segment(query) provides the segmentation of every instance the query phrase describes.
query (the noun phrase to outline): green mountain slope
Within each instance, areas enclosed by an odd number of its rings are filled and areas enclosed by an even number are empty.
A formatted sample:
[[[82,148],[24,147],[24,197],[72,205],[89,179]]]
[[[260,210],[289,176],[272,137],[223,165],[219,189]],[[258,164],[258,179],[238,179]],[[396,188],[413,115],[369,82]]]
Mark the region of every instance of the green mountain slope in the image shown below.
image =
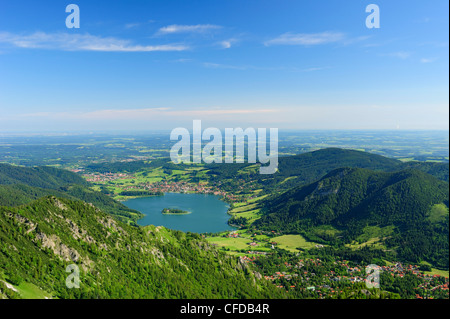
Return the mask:
[[[323,176],[334,169],[343,167],[366,168],[379,171],[389,171],[397,169],[401,163],[397,160],[388,158],[375,154],[359,151],[346,149],[332,148],[327,148],[316,151],[283,158],[280,159],[279,170],[281,175],[288,176],[299,176],[303,182],[309,182],[314,181]]]
[[[395,247],[400,257],[413,261],[426,260],[442,267],[448,268],[448,217],[434,221],[429,218],[433,205],[444,203],[448,206],[449,184],[439,180],[432,176],[417,170],[407,170],[393,173],[377,172],[365,169],[353,168],[341,168],[331,172],[317,182],[290,190],[281,195],[268,200],[264,203],[266,214],[253,225],[257,227],[275,229],[291,232],[307,233],[315,227],[326,225],[339,229],[345,242],[350,242],[363,234],[366,226],[381,227],[393,226],[394,231],[384,244]]]
[[[130,209],[119,202],[100,192],[89,189],[89,184],[82,178],[78,175],[69,171],[50,167],[41,167],[31,168],[14,166],[6,164],[0,164],[0,206],[15,206],[27,204],[41,197],[51,195],[74,200],[78,199],[92,204],[122,221],[135,224],[136,220],[143,216],[140,212]]]
[[[418,162],[414,161],[412,162],[407,162],[402,165],[402,167],[406,169],[407,168],[416,169],[422,171],[431,175],[439,179],[444,181],[449,182],[449,163],[429,162]]]
[[[449,163],[408,162],[404,163],[398,160],[371,153],[347,149],[333,148],[328,148],[312,152],[280,158],[279,163],[279,174],[285,177],[298,176],[297,182],[304,183],[310,183],[316,181],[335,169],[344,167],[359,168],[364,168],[376,171],[391,172],[398,171],[409,168],[413,168],[425,172],[442,180],[448,181]]]
[[[7,164],[0,164],[0,185],[5,185],[24,184],[28,186],[51,189],[57,189],[62,186],[75,184],[79,185],[88,186],[88,183],[80,176],[70,171],[49,167],[35,167],[31,168],[27,167],[14,166]]]
[[[37,287],[59,298],[263,298],[282,297],[281,293],[272,285],[263,280],[258,279],[248,265],[237,258],[226,255],[208,244],[200,235],[168,230],[162,227],[132,227],[115,220],[95,207],[82,202],[52,197],[45,197],[28,205],[15,208],[0,207],[0,281],[18,285],[24,282]],[[80,289],[67,289],[66,284],[66,267],[71,264],[76,264],[80,269]]]

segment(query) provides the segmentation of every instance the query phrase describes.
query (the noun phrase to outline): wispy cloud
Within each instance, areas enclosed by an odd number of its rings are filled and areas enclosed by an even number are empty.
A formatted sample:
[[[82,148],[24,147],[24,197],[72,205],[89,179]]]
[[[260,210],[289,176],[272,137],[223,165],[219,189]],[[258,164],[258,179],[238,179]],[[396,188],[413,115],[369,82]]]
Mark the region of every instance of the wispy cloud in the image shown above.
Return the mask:
[[[302,68],[291,66],[281,66],[269,67],[249,65],[235,65],[215,63],[207,62],[203,62],[202,65],[204,67],[214,69],[221,69],[240,70],[244,70],[267,71],[275,71],[298,72],[311,72],[325,70],[331,67],[316,67]]]
[[[227,69],[242,70],[246,70],[254,67],[246,66],[242,66],[230,65],[215,63],[208,62],[204,62],[202,65],[207,68],[220,69]]]
[[[239,41],[240,40],[238,40],[234,38],[229,38],[231,39],[224,40],[217,43],[222,47],[222,48],[227,49],[231,48],[232,46],[233,45]]]
[[[410,52],[400,51],[399,52],[395,52],[384,54],[382,54],[382,56],[395,57],[393,58],[405,59],[409,58],[412,54]]]
[[[350,38],[346,38],[341,42],[345,45],[350,45],[355,43],[362,42],[368,40],[372,38],[372,36],[360,36],[358,37]]]
[[[288,32],[281,35],[273,39],[269,40],[264,43],[266,46],[279,45],[295,45],[308,46],[319,45],[338,42],[345,40],[345,34],[338,32],[307,33],[292,33]]]
[[[112,37],[104,37],[87,34],[52,33],[38,32],[26,35],[22,34],[15,34],[7,32],[0,32],[0,43],[6,43],[20,48],[37,49],[48,49],[68,51],[90,51],[113,52],[141,52],[164,51],[180,51],[189,50],[188,46],[180,44],[145,45],[135,44],[129,40]]]
[[[157,22],[154,20],[146,20],[148,21],[140,22],[134,22],[128,23],[124,25],[125,29],[134,29],[142,27],[146,25],[151,24]]]
[[[171,62],[182,63],[187,63],[195,61],[193,59],[185,58],[180,58],[175,60],[174,60]]]
[[[184,33],[203,33],[208,32],[213,30],[217,30],[222,28],[221,26],[209,24],[187,25],[179,25],[173,24],[175,25],[170,25],[159,29],[156,34],[159,35],[169,34]]]
[[[422,63],[431,63],[436,61],[436,58],[423,58],[419,61]]]
[[[428,17],[426,17],[413,21],[416,23],[428,23],[432,20]]]
[[[297,71],[304,72],[310,72],[319,71],[323,70],[330,69],[330,67],[309,67],[311,68],[301,69]]]
[[[129,24],[125,24],[125,28],[128,29],[136,28],[142,25],[140,24],[142,23],[127,23]]]

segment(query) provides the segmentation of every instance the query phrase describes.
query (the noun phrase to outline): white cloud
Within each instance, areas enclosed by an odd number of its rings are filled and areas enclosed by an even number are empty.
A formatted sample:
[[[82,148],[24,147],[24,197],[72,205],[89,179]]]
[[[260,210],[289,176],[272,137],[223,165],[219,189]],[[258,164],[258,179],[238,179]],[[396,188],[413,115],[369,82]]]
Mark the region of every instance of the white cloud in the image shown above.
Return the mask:
[[[134,44],[129,40],[122,39],[111,37],[104,37],[87,34],[52,33],[38,32],[26,35],[13,34],[8,32],[0,32],[0,43],[6,43],[21,48],[48,49],[70,51],[90,51],[113,52],[141,52],[164,51],[180,51],[189,50],[188,46],[178,44],[146,45]]]
[[[179,59],[174,60],[171,62],[182,63],[187,63],[195,61],[193,59],[185,58],[181,58]]]
[[[225,69],[242,70],[246,70],[250,68],[252,69],[255,67],[243,66],[227,65],[223,64],[207,62],[204,62],[202,65],[207,68],[218,69]]]
[[[129,23],[125,25],[125,28],[128,29],[136,28],[140,26],[142,24],[140,23]]]
[[[431,63],[437,60],[435,59],[437,58],[423,58],[419,61],[422,63]]]
[[[331,68],[329,67],[312,67],[308,68],[299,70],[301,72],[311,72],[325,70]]]
[[[226,40],[221,42],[220,41],[220,45],[224,48],[226,49],[231,48],[232,44],[232,42],[228,40]]]
[[[148,21],[140,22],[133,22],[125,24],[124,27],[127,29],[133,29],[142,27],[146,25],[151,24],[157,22],[154,20],[146,20]]]
[[[339,42],[345,40],[345,34],[338,32],[323,32],[321,33],[309,33],[311,34],[301,33],[297,34],[293,33],[286,33],[279,36],[264,43],[266,46],[277,45],[297,45],[308,46]]]
[[[411,55],[411,53],[410,52],[398,51],[400,52],[396,52],[385,54],[383,54],[383,56],[396,57],[394,58],[406,59],[410,57]]]
[[[231,48],[233,44],[238,42],[238,40],[234,38],[230,38],[232,39],[228,39],[223,41],[218,42],[218,43],[222,48],[227,49]]]
[[[243,70],[267,71],[275,71],[298,72],[311,72],[325,70],[331,67],[316,67],[302,68],[286,66],[270,67],[265,67],[250,65],[234,65],[215,63],[207,62],[203,62],[202,65],[203,67],[213,69],[220,69]]]
[[[344,45],[349,45],[360,42],[365,41],[372,38],[372,36],[359,36],[354,38],[346,39],[342,41]]]
[[[197,25],[171,25],[164,27],[160,28],[157,33],[158,35],[165,34],[186,33],[203,33],[214,30],[221,29],[222,27],[217,25],[205,24],[201,24]]]

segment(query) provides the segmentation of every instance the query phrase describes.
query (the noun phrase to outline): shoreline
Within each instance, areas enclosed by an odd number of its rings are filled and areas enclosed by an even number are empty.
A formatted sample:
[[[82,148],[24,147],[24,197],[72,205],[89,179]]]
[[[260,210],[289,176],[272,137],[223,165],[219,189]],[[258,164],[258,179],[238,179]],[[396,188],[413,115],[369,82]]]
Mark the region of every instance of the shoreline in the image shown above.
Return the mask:
[[[236,230],[242,229],[242,227],[235,225],[230,225],[229,223],[230,219],[234,216],[230,213],[231,207],[230,203],[224,200],[224,196],[205,193],[193,192],[168,192],[157,196],[164,196],[167,194],[196,194],[203,195],[214,196],[218,197],[219,200],[223,202],[228,206],[226,212],[225,212],[229,217],[226,223],[226,225],[230,226]],[[148,198],[155,197],[155,195],[151,195],[153,196],[131,196],[125,199],[120,199],[122,200],[114,199],[122,203],[129,200],[141,198]],[[181,214],[173,213],[160,213],[163,215],[187,215],[192,214],[192,212],[188,212],[188,213]],[[145,218],[146,214],[142,213],[144,216],[138,219],[137,218],[136,224],[140,227],[146,227],[138,224],[139,221]]]

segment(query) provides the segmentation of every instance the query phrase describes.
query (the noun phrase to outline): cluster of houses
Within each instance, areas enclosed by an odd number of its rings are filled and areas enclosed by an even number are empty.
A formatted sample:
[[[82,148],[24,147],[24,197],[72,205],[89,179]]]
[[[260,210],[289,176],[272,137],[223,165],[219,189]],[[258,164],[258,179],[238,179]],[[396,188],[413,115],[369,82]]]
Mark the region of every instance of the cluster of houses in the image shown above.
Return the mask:
[[[91,174],[83,174],[84,178],[89,182],[98,182],[100,183],[123,179],[134,179],[134,176],[129,174],[123,173],[93,173]]]
[[[227,236],[225,237],[230,238],[238,238],[239,236],[240,235],[236,232],[231,232],[225,235]]]
[[[429,280],[426,280],[423,284],[419,285],[416,289],[419,290],[435,292],[435,291],[439,290],[442,292],[449,298],[449,284],[448,280],[444,280],[446,281],[444,282],[441,281],[441,283],[435,284],[433,279],[439,278],[441,276],[437,275],[428,275]],[[418,292],[416,295],[417,300],[418,299],[424,299],[424,296],[421,296]],[[428,298],[433,299],[432,295]]]
[[[366,267],[361,265],[351,266],[347,260],[335,261],[333,264],[337,267],[333,270],[328,270],[320,280],[321,284],[318,284],[316,273],[313,272],[314,267],[324,266],[324,262],[319,259],[300,259],[297,263],[293,264],[286,262],[281,266],[288,271],[279,271],[272,274],[265,275],[264,279],[271,281],[279,288],[289,288],[281,283],[284,281],[290,281],[295,278],[300,278],[301,282],[305,283],[305,287],[300,287],[297,289],[316,291],[319,293],[319,297],[331,294],[342,292],[343,291],[330,286],[332,282],[337,282],[358,283],[367,281]],[[441,295],[448,296],[449,290],[449,279],[436,274],[432,275],[421,272],[418,265],[403,265],[399,262],[388,266],[379,266],[378,269],[391,275],[391,276],[403,278],[408,272],[416,276],[423,279],[422,284],[415,288],[419,292],[415,295],[417,299],[423,299],[427,292],[441,291]],[[248,263],[255,263],[257,256],[249,257],[244,256],[240,259]],[[295,288],[294,282],[288,287]],[[426,297],[431,299],[432,297]]]
[[[247,251],[248,254],[257,255],[267,255],[268,253],[269,252],[261,251]]]
[[[237,197],[236,196],[214,188],[200,183],[191,183],[184,181],[161,181],[153,183],[142,183],[135,185],[131,185],[124,188],[126,190],[145,190],[156,193],[158,192],[167,193],[171,192],[176,193],[190,193],[211,194],[221,196],[226,199],[232,201],[236,201]]]
[[[223,197],[226,200],[230,202],[236,202],[241,201],[239,197],[235,195],[201,183],[189,183],[185,181],[159,181],[161,182],[149,183],[140,183],[123,187],[123,190],[143,190],[155,193],[161,192],[166,193],[172,192],[175,193],[190,193],[211,194]],[[135,179],[134,175],[123,173],[92,173],[90,174],[83,174],[84,178],[89,182],[103,183],[116,180]]]

